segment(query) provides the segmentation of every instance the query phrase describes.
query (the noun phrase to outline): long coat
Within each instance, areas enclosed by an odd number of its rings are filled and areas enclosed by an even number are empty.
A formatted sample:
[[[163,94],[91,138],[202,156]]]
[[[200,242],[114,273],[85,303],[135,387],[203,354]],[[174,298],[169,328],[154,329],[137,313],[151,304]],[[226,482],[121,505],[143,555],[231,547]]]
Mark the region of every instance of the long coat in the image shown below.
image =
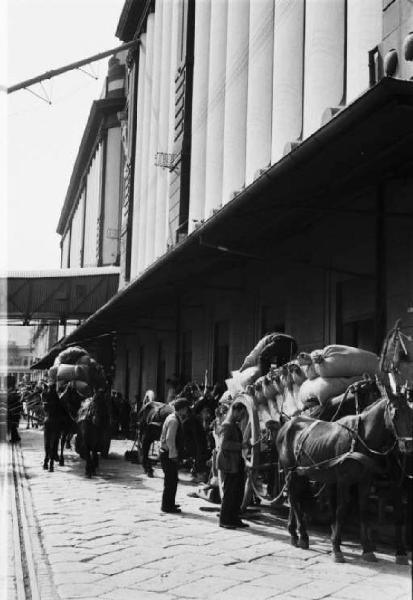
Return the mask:
[[[242,465],[242,434],[238,426],[234,423],[229,423],[223,422],[221,430],[221,435],[220,446],[217,457],[217,468],[225,473],[238,473]]]

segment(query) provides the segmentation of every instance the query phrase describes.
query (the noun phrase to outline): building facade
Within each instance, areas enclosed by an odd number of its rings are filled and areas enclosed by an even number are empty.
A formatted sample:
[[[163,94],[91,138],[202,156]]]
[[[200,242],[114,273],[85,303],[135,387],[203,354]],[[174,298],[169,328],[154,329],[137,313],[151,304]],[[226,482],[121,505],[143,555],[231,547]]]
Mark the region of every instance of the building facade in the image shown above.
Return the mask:
[[[356,345],[378,352],[387,329],[400,317],[406,333],[413,333],[412,158],[411,154],[413,78],[413,6],[406,0],[155,0],[126,0],[116,32],[122,42],[137,40],[137,48],[127,55],[127,95],[121,118],[124,141],[120,258],[122,277],[120,293],[65,340],[73,344],[111,331],[116,349],[115,386],[131,399],[151,387],[163,400],[168,378],[222,383],[265,332],[277,330],[294,335],[301,350],[311,350],[333,342]],[[69,221],[62,217],[59,231],[67,237]],[[71,227],[79,232],[73,201]],[[69,247],[79,257],[80,241]],[[76,195],[82,213],[82,186]],[[99,223],[96,210],[91,222]]]
[[[119,265],[120,259],[120,228],[123,156],[121,122],[118,115],[125,103],[125,65],[113,56],[109,63],[108,75],[101,98],[93,103],[72,173],[67,193],[56,232],[61,235],[61,268],[71,268]]]

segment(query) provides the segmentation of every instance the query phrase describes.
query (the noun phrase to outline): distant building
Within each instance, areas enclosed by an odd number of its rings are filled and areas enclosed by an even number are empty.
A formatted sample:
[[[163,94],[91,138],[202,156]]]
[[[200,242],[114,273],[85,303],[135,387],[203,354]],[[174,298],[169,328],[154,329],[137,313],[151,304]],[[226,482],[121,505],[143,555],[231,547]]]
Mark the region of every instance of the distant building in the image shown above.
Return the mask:
[[[301,350],[313,349],[332,343],[346,343],[378,351],[386,331],[400,317],[407,332],[413,333],[413,239],[411,235],[413,179],[411,146],[413,90],[413,5],[403,0],[277,0],[157,1],[126,0],[116,32],[121,41],[139,40],[137,50],[127,53],[126,102],[119,102],[122,136],[122,186],[114,174],[106,177],[100,166],[104,152],[96,120],[108,124],[100,110],[93,109],[81,146],[58,229],[62,236],[62,265],[104,264],[115,256],[122,269],[121,291],[64,340],[99,346],[99,335],[111,335],[116,358],[115,387],[130,397],[152,387],[163,400],[167,377],[222,383],[264,333],[275,329],[295,335]],[[114,187],[122,192],[108,199],[103,192]],[[119,231],[117,246],[108,231]]]
[[[0,348],[0,389],[5,389],[7,380],[15,382],[15,385],[37,379],[37,374],[29,369],[34,362],[31,343],[27,344],[18,343],[12,339],[2,341],[2,345]]]

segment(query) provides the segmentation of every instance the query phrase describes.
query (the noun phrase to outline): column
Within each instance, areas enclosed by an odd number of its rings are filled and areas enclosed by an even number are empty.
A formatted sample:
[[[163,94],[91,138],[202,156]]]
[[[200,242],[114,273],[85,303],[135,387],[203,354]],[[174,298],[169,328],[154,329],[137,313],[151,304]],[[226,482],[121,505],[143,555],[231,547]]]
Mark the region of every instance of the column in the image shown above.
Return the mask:
[[[213,209],[220,207],[222,202],[223,151],[225,91],[226,51],[227,29],[227,0],[214,0],[211,5],[210,43],[208,89],[207,124],[205,200],[204,218],[210,218]]]
[[[304,139],[321,127],[323,114],[327,108],[338,107],[345,99],[345,0],[306,0],[305,60],[304,103]]]
[[[162,45],[160,87],[159,116],[158,139],[158,151],[168,153],[169,131],[169,119],[170,115],[169,111],[170,95],[174,92],[171,82],[173,78],[171,71],[171,24],[173,3],[169,0],[163,0],[162,31]],[[155,225],[154,258],[157,258],[166,251],[166,216],[168,201],[168,173],[167,169],[158,168],[158,173],[157,190],[155,208]]]
[[[143,198],[141,194],[143,138],[145,97],[145,90],[146,86],[145,82],[147,43],[147,33],[140,35],[139,53],[138,82],[137,100],[136,129],[135,163],[134,168],[134,190],[132,236],[131,245],[131,279],[135,277],[138,273],[139,251],[140,236],[142,232],[141,227]]]
[[[272,107],[273,42],[274,38],[274,0],[251,1],[250,10],[248,95],[247,124],[246,169],[246,183],[250,184],[255,178],[258,170],[267,167],[271,160]]]
[[[190,201],[189,206],[189,234],[195,227],[195,222],[204,218],[205,193],[206,156],[207,122],[208,86],[209,66],[209,53],[210,31],[211,3],[205,0],[196,2],[195,13],[194,67],[193,72],[192,128],[191,145]]]
[[[233,192],[241,189],[245,182],[246,144],[247,105],[248,93],[248,56],[250,0],[228,0],[227,38],[225,96],[224,139],[223,162],[223,183],[222,200],[225,205],[230,199]]]
[[[154,14],[150,13],[147,18],[146,37],[145,85],[143,124],[142,139],[142,158],[140,166],[140,189],[139,193],[140,197],[139,226],[138,253],[138,275],[147,265],[145,255],[146,247],[148,187],[148,162],[150,127],[151,107],[152,77],[154,30]]]
[[[177,76],[178,62],[181,63],[181,53],[180,49],[181,35],[181,26],[183,10],[183,0],[173,0],[173,4],[171,22],[171,67],[169,112],[169,124],[168,151],[171,155],[176,151],[175,142],[175,108],[176,104],[175,89],[175,77]],[[166,244],[175,244],[173,237],[170,231],[169,221],[170,217],[170,195],[171,187],[177,175],[175,171],[169,171],[167,178],[168,196],[165,219]]]
[[[145,241],[145,267],[152,263],[154,256],[155,234],[156,225],[155,220],[155,209],[157,198],[157,184],[160,167],[155,167],[155,155],[159,151],[158,144],[159,109],[162,42],[162,0],[157,0],[154,22],[154,38],[152,80],[151,108],[150,119],[150,134],[149,150],[147,158],[148,180],[146,227],[147,233]]]
[[[348,5],[347,12],[347,40],[347,104],[366,90],[369,86],[368,52],[376,46],[382,39],[382,8],[381,3],[376,0],[347,0]]]
[[[293,4],[288,0],[276,0],[274,11],[274,55],[273,78],[272,139],[272,149],[271,162],[275,163],[283,156],[285,144],[298,140],[302,136],[303,84],[304,38],[304,0],[295,0]]]

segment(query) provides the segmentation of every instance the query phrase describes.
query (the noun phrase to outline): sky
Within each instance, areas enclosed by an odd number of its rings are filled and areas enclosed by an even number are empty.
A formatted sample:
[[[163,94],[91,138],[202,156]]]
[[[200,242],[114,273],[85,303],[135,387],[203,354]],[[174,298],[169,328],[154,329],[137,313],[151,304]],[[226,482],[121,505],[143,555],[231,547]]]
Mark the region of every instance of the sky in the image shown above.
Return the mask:
[[[9,270],[51,269],[60,267],[60,236],[55,232],[67,190],[71,173],[92,102],[100,96],[109,58],[105,58],[89,67],[100,77],[98,81],[79,71],[64,74],[44,83],[47,94],[51,97],[51,105],[24,90],[7,95],[6,117],[4,121],[4,97],[0,106],[2,113],[2,130],[7,126],[6,145],[6,170],[2,178],[2,195],[7,197],[0,210],[0,252],[4,263],[4,244],[6,244],[6,266]],[[125,0],[7,0],[7,60],[2,59],[0,83],[9,86],[54,69],[117,46],[123,43],[115,37],[115,31]],[[44,94],[39,83],[31,91]],[[4,147],[4,137],[0,136],[0,152]]]

